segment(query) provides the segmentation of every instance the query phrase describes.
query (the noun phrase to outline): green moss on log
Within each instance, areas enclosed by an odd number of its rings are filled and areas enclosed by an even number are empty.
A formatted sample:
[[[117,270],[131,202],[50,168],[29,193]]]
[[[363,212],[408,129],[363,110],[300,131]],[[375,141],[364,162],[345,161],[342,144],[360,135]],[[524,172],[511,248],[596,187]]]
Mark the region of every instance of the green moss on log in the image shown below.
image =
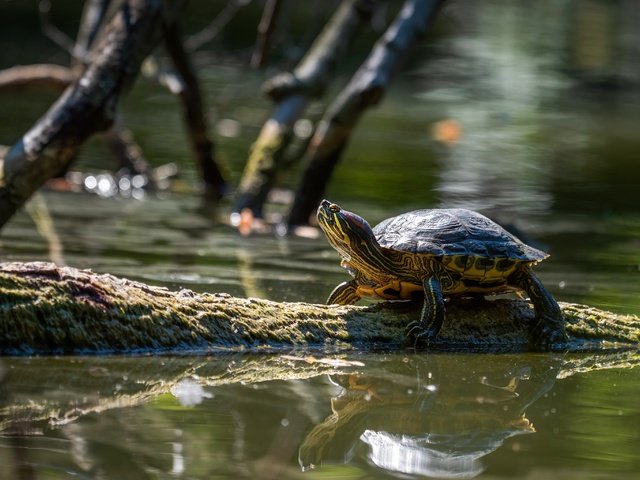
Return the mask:
[[[416,310],[392,308],[381,304],[369,306],[331,306],[302,303],[283,303],[253,298],[236,298],[226,294],[200,294],[187,290],[173,291],[103,274],[45,263],[0,263],[0,354],[99,353],[197,351],[279,351],[301,348],[335,351],[353,349],[402,348],[408,346],[404,328],[416,315]],[[516,351],[528,348],[528,326],[533,320],[533,310],[527,302],[518,300],[460,301],[447,305],[447,320],[434,347],[441,349],[490,349]],[[640,318],[632,316],[619,315],[580,305],[561,304],[570,337],[565,349],[574,351],[623,346],[637,348],[640,341]]]

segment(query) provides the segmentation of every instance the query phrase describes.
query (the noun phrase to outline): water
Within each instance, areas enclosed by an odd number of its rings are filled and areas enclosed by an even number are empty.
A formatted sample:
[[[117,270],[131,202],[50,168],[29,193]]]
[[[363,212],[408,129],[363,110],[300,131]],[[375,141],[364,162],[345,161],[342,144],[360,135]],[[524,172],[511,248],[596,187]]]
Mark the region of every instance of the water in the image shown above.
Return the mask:
[[[392,478],[401,472],[415,477],[472,478],[478,475],[512,478],[542,475],[546,478],[637,478],[640,411],[637,402],[637,371],[617,367],[639,362],[636,353],[591,356],[579,355],[420,355],[403,352],[371,355],[345,355],[341,366],[274,356],[6,359],[2,363],[7,376],[5,393],[0,448],[2,478],[347,478]]]
[[[290,351],[290,356],[50,358],[4,358],[0,360],[0,479],[105,478],[475,478],[638,478],[640,439],[638,352],[591,355],[528,354],[510,355],[416,354],[408,351],[371,354],[353,353],[310,363],[293,358],[307,353]],[[415,208],[452,205],[478,209],[515,229],[529,242],[552,254],[537,270],[554,297],[626,314],[640,315],[640,207],[637,200],[640,112],[638,14],[629,2],[535,2],[459,2],[444,10],[437,36],[424,41],[380,107],[364,115],[326,196],[375,223],[388,216]],[[123,106],[125,119],[154,165],[177,162],[186,193],[149,194],[142,200],[46,190],[8,224],[0,237],[1,260],[51,260],[164,286],[290,301],[323,302],[333,287],[347,277],[324,238],[239,237],[230,227],[207,218],[227,218],[228,204],[204,217],[193,186],[196,175],[188,156],[175,99],[149,81],[140,81]],[[255,95],[263,76],[234,64],[202,69],[219,149],[235,181],[270,104]],[[11,121],[0,121],[0,143],[10,143],[41,113],[51,99],[46,93],[27,97],[0,95],[2,111],[11,113]],[[95,174],[112,165],[99,140],[91,141],[77,167]],[[284,188],[295,185],[296,168],[282,178]],[[31,58],[41,51],[33,39],[25,47]],[[270,204],[268,215],[284,214],[285,206]],[[196,59],[202,65],[212,60],[204,54]]]

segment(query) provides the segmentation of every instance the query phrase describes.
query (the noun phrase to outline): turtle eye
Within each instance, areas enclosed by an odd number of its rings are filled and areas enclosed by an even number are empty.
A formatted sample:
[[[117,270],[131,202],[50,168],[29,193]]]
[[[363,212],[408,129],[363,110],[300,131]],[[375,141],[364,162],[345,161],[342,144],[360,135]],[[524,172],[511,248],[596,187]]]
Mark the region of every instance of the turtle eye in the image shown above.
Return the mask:
[[[340,207],[338,205],[331,203],[333,204],[330,204],[328,208],[329,208],[330,212],[335,213],[339,212],[340,211]]]

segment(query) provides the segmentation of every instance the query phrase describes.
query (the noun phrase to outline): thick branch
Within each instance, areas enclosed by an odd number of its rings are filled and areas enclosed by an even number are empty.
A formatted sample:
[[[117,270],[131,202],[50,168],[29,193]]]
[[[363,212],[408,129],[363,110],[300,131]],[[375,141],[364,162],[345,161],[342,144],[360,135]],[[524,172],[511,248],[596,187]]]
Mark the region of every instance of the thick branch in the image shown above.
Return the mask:
[[[413,45],[419,36],[424,33],[435,16],[443,0],[406,0],[403,7],[392,24],[374,47],[368,57],[347,86],[330,107],[321,122],[312,139],[306,155],[307,167],[299,184],[288,222],[290,226],[307,224],[310,216],[320,201],[335,166],[338,162],[360,117],[367,109],[379,103],[389,86],[392,76],[397,70],[406,53]]]
[[[90,135],[108,128],[112,123],[120,95],[126,91],[136,78],[142,61],[160,41],[163,23],[175,19],[180,1],[171,3],[158,0],[133,0],[124,3],[109,23],[96,49],[97,56],[83,73],[62,95],[42,118],[9,150],[0,166],[0,226],[4,225],[29,196],[48,179],[62,171],[70,164],[79,148]]]
[[[175,68],[182,79],[182,87],[179,92],[173,92],[178,94],[182,102],[186,126],[190,142],[204,181],[206,195],[215,199],[221,198],[226,190],[226,182],[222,172],[216,161],[214,153],[214,145],[208,134],[208,124],[203,106],[203,100],[199,81],[191,64],[188,52],[184,48],[182,36],[176,23],[166,27],[164,39],[165,46]]]
[[[0,71],[0,91],[8,91],[24,89],[47,89],[56,92],[61,92],[73,82],[76,78],[73,70],[62,66],[45,64],[41,65],[36,65],[19,66]],[[150,175],[151,169],[144,157],[141,149],[135,141],[131,132],[125,128],[119,115],[112,126],[103,133],[105,141],[119,163],[119,168],[125,168],[134,173],[140,173]],[[2,151],[0,157],[1,159],[6,152]]]
[[[366,307],[352,306],[330,306],[299,303],[281,303],[251,298],[235,298],[225,294],[199,294],[186,290],[176,292],[106,275],[41,263],[0,263],[0,354],[43,353],[165,352],[190,350],[251,351],[279,351],[300,348],[338,350],[384,348],[404,348],[407,344],[404,327],[418,314],[415,310],[401,311],[380,305]],[[525,301],[453,301],[447,308],[447,320],[433,348],[459,350],[478,349],[521,350],[527,348],[529,324],[534,321],[532,307]],[[561,304],[570,338],[565,350],[583,350],[617,346],[637,348],[640,341],[640,318],[633,316],[618,315],[579,305]]]
[[[266,91],[277,103],[262,129],[252,148],[238,188],[234,211],[239,212],[245,209],[250,209],[256,217],[262,217],[262,207],[272,186],[282,162],[284,153],[290,142],[293,125],[301,116],[312,99],[321,95],[329,82],[335,63],[354,37],[359,27],[371,17],[374,6],[373,0],[351,0],[342,3],[299,64],[292,73],[284,73],[269,80],[264,87]]]

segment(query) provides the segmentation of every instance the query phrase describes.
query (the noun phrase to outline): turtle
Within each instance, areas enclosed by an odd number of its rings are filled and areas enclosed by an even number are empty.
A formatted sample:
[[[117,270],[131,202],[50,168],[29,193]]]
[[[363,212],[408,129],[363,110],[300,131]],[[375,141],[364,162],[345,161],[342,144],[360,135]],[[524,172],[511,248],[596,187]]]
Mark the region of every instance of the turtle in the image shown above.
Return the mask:
[[[337,285],[328,297],[327,304],[354,304],[364,297],[386,300],[403,300],[422,299],[421,317],[408,325],[408,335],[416,341],[423,340],[429,343],[437,337],[445,317],[445,297],[486,295],[510,292],[526,292],[535,310],[536,320],[532,325],[530,337],[535,344],[544,345],[563,344],[567,339],[564,322],[559,305],[532,270],[533,266],[547,258],[548,254],[526,244],[487,217],[474,211],[460,208],[430,209],[416,210],[386,219],[373,228],[362,217],[324,199],[318,207],[317,215],[318,223],[333,248],[340,254],[341,264],[354,278]]]

